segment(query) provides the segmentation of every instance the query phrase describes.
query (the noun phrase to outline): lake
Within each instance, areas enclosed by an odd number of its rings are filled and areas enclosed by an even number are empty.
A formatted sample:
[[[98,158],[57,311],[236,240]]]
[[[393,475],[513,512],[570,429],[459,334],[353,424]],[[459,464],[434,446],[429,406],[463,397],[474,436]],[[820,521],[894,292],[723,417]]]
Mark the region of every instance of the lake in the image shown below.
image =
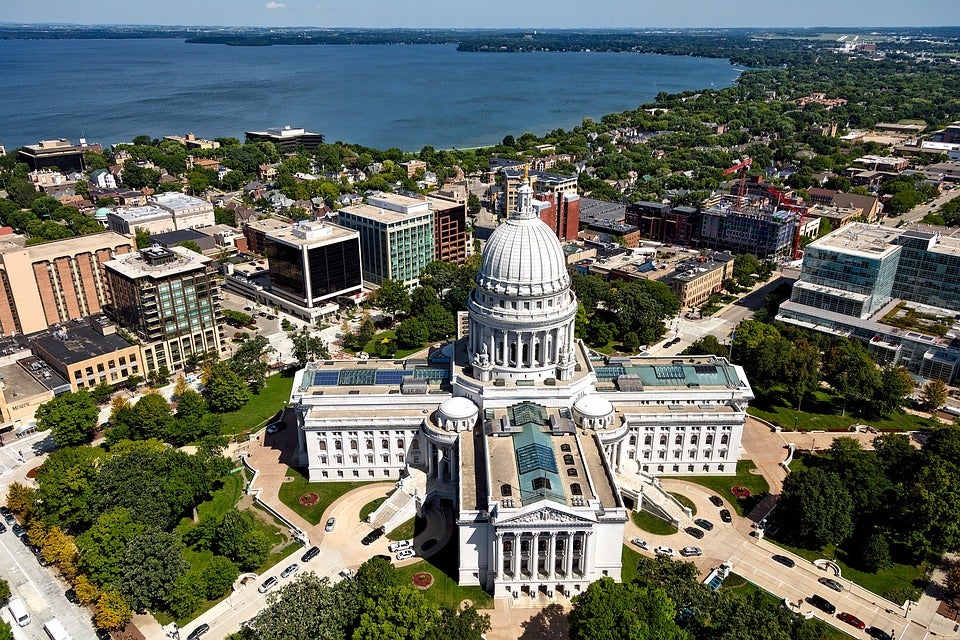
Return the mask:
[[[243,132],[288,124],[324,134],[328,142],[338,140],[380,148],[396,147],[413,152],[428,144],[438,148],[465,148],[499,143],[507,133],[516,136],[528,131],[541,135],[558,127],[570,129],[586,118],[634,108],[662,92],[728,87],[740,74],[727,60],[628,53],[458,53],[454,45],[388,45],[235,47],[184,43],[176,39],[149,40],[78,40],[0,41],[0,78],[5,79],[0,102],[0,141],[9,149],[47,139],[64,137],[76,142],[80,137],[107,145],[129,140],[142,133],[153,137],[190,132],[205,138],[233,136],[243,139]]]

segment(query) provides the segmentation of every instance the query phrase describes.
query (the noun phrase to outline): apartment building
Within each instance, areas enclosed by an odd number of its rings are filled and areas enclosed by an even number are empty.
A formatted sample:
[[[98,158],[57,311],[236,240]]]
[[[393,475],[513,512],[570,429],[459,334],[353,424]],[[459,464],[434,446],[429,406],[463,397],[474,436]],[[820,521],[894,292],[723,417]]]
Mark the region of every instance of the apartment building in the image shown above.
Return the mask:
[[[121,208],[107,214],[108,227],[113,231],[126,235],[134,235],[139,228],[151,234],[215,225],[214,206],[203,199],[177,192],[168,192],[154,195],[148,199],[147,205],[134,207]]]

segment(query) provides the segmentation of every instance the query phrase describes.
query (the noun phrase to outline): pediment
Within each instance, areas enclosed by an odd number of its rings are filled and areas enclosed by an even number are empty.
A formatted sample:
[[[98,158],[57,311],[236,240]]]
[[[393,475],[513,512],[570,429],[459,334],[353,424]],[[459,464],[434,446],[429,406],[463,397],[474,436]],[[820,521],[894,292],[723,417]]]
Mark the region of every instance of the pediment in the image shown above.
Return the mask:
[[[503,525],[558,524],[585,523],[592,523],[595,521],[550,507],[544,507],[526,513],[522,513],[515,516],[498,519],[497,524]]]

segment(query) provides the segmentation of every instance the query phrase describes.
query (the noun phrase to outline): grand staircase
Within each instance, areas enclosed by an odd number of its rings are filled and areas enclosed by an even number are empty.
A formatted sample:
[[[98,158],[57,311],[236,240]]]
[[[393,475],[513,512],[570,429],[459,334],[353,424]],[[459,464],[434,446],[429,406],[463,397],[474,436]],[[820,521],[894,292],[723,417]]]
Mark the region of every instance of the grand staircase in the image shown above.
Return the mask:
[[[397,482],[397,487],[383,503],[372,513],[368,516],[367,521],[373,528],[383,527],[385,531],[390,531],[415,516],[426,494],[427,482],[426,472],[409,466],[408,475]]]

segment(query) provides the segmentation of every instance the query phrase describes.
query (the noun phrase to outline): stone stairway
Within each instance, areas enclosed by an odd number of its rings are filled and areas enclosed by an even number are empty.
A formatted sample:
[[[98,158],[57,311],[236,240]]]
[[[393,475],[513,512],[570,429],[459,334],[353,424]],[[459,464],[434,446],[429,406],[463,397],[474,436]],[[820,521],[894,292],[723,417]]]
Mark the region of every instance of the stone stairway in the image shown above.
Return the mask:
[[[373,528],[383,527],[388,532],[416,515],[420,504],[425,496],[427,483],[426,474],[421,470],[410,468],[407,476],[398,481],[396,490],[366,519]]]
[[[679,527],[692,518],[690,510],[679,502],[662,487],[656,477],[640,473],[638,474],[617,474],[616,479],[620,488],[639,497],[639,509],[649,512]]]

